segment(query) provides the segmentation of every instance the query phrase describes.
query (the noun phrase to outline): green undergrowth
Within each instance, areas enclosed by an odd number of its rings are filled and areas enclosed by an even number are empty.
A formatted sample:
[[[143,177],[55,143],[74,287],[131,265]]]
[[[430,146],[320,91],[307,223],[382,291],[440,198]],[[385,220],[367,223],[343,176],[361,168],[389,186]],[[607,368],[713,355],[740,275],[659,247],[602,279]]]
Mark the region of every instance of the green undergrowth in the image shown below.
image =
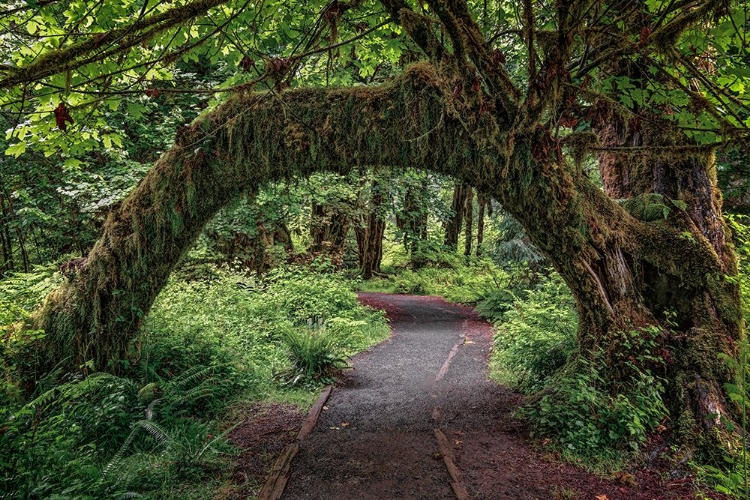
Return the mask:
[[[311,405],[323,383],[330,382],[352,355],[388,337],[389,330],[382,313],[359,306],[353,291],[353,282],[337,274],[319,274],[303,268],[278,269],[262,279],[231,273],[208,264],[185,265],[173,277],[159,296],[117,374],[95,373],[54,373],[42,380],[33,396],[25,397],[14,383],[13,370],[34,354],[23,350],[23,339],[14,339],[8,324],[25,319],[48,289],[59,281],[52,267],[40,269],[29,275],[16,275],[0,283],[0,297],[6,307],[2,320],[5,325],[2,404],[0,408],[0,498],[212,498],[231,470],[233,450],[226,437],[233,427],[231,406],[247,399],[294,403],[304,407]]]
[[[622,466],[624,458],[635,452],[664,418],[666,409],[662,400],[663,382],[650,368],[656,361],[650,354],[656,344],[657,330],[622,332],[617,340],[625,346],[633,361],[627,364],[629,372],[626,377],[612,373],[604,351],[598,351],[585,358],[578,354],[576,334],[578,323],[574,300],[558,275],[551,273],[529,281],[515,280],[513,287],[489,296],[477,305],[477,310],[496,325],[494,348],[490,364],[491,377],[529,396],[518,415],[528,422],[534,435],[542,439],[568,459],[599,471],[610,471]],[[612,380],[628,380],[615,387]]]
[[[412,269],[414,257],[410,258],[401,246],[394,246],[384,255],[383,275],[368,281],[361,282],[358,286],[359,291],[422,295],[433,295],[442,297],[451,302],[467,304],[475,304],[505,285],[508,275],[489,259],[462,256],[438,246],[427,246],[416,258],[422,267]]]

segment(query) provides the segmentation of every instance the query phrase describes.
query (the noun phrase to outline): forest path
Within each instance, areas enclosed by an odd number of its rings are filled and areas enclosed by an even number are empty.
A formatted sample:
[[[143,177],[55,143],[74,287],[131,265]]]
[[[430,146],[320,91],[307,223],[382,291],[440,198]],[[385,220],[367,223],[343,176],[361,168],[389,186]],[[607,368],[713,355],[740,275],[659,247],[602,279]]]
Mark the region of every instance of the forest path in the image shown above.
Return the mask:
[[[287,500],[314,499],[318,500],[451,499],[457,498],[522,500],[560,498],[653,499],[692,498],[692,488],[685,484],[668,485],[647,470],[626,476],[626,481],[605,481],[568,464],[561,464],[532,450],[521,427],[511,415],[520,397],[487,378],[487,362],[492,343],[492,328],[470,309],[432,297],[361,293],[360,302],[387,311],[393,330],[392,338],[353,358],[353,368],[331,395],[313,432],[300,442],[299,452],[291,466],[291,475],[282,499]],[[448,455],[457,466],[459,481],[454,492],[443,455]],[[446,438],[440,449],[438,428]]]

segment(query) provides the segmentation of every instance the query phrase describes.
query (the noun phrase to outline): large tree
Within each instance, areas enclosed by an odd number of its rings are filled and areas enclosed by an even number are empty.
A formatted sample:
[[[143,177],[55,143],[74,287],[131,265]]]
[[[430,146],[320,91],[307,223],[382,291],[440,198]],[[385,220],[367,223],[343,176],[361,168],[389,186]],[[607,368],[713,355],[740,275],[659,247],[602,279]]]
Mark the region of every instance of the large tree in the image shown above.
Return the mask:
[[[734,355],[745,333],[735,277],[737,263],[723,219],[713,156],[714,147],[747,138],[746,71],[737,64],[746,54],[747,17],[742,9],[717,0],[669,1],[572,0],[507,2],[466,0],[311,2],[288,8],[274,2],[245,3],[222,0],[164,3],[136,2],[62,5],[55,2],[20,3],[6,16],[4,45],[31,34],[41,41],[0,68],[0,86],[10,90],[2,104],[18,114],[47,112],[17,124],[18,136],[34,131],[40,148],[63,147],[76,136],[53,133],[53,127],[67,128],[77,106],[99,113],[109,96],[184,91],[160,82],[178,57],[205,59],[230,74],[217,105],[177,134],[174,146],[161,157],[138,187],[110,214],[100,239],[67,285],[50,295],[38,323],[46,332],[47,367],[68,356],[75,365],[92,359],[98,369],[125,355],[127,345],[174,266],[210,218],[230,200],[269,182],[327,171],[342,173],[378,165],[427,170],[450,175],[498,201],[517,220],[567,283],[576,300],[580,322],[578,337],[580,356],[589,358],[604,352],[618,383],[627,383],[630,361],[621,332],[657,328],[661,333],[652,353],[667,365],[669,410],[683,435],[716,436],[721,416],[733,417],[721,386],[734,376],[716,354]],[[598,152],[605,190],[581,166],[589,154]],[[104,5],[100,30],[87,28]],[[9,152],[20,155],[26,143],[20,140]]]

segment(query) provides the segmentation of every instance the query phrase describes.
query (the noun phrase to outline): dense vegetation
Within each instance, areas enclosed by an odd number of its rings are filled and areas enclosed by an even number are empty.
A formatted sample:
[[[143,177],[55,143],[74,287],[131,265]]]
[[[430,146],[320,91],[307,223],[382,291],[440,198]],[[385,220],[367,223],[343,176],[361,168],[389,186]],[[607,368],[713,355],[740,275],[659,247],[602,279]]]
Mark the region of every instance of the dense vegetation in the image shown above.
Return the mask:
[[[3,327],[3,453],[4,490],[23,497],[126,494],[134,487],[161,497],[192,470],[209,470],[224,451],[223,423],[213,420],[232,399],[314,389],[344,366],[346,357],[383,336],[382,316],[360,309],[351,291],[358,276],[369,281],[360,288],[438,294],[474,304],[498,325],[494,366],[498,377],[530,395],[524,413],[540,436],[579,456],[602,456],[641,446],[650,434],[668,432],[674,445],[707,464],[724,489],[743,491],[747,479],[732,468],[745,463],[747,353],[742,292],[747,291],[745,230],[741,219],[724,217],[723,197],[737,214],[747,211],[747,144],[750,127],[750,17],[743,1],[580,0],[525,2],[454,0],[313,1],[296,3],[213,0],[65,2],[12,0],[0,17],[0,121],[7,132],[0,144],[0,323]],[[127,470],[147,474],[149,480],[130,485]]]
[[[279,269],[260,279],[188,260],[167,285],[131,347],[131,354],[115,375],[84,368],[82,375],[53,372],[38,382],[34,396],[24,399],[11,379],[19,363],[33,363],[33,355],[22,338],[9,338],[4,345],[5,373],[1,407],[0,462],[3,498],[117,498],[129,493],[149,494],[155,498],[210,497],[231,472],[232,451],[225,436],[233,426],[232,406],[242,406],[246,400],[273,399],[307,405],[321,384],[331,382],[349,356],[385,338],[389,333],[381,313],[359,307],[350,281],[338,274],[318,274],[301,268]],[[45,267],[26,274],[15,274],[2,282],[2,296],[20,317],[29,313],[60,276],[53,267]],[[5,324],[15,318],[2,317]]]

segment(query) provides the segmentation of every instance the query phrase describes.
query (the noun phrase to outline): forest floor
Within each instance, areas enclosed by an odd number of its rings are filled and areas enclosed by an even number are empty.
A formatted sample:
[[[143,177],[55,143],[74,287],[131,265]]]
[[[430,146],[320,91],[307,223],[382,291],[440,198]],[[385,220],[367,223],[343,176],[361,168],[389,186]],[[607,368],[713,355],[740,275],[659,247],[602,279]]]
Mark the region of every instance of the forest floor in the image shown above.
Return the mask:
[[[359,295],[363,303],[386,311],[394,332],[390,339],[354,358],[353,367],[333,391],[312,433],[301,441],[283,498],[288,500],[307,499],[470,499],[577,499],[610,500],[726,498],[713,492],[698,494],[690,476],[670,470],[669,463],[655,453],[651,461],[605,479],[557,459],[556,455],[529,440],[523,425],[512,416],[521,396],[489,380],[487,364],[493,339],[492,328],[468,307],[450,304],[440,298],[369,293]],[[244,451],[236,463],[235,482],[246,486],[229,496],[246,498],[255,495],[276,458],[295,437],[305,417],[291,405],[265,404],[249,408],[246,420],[231,433],[231,440]]]

